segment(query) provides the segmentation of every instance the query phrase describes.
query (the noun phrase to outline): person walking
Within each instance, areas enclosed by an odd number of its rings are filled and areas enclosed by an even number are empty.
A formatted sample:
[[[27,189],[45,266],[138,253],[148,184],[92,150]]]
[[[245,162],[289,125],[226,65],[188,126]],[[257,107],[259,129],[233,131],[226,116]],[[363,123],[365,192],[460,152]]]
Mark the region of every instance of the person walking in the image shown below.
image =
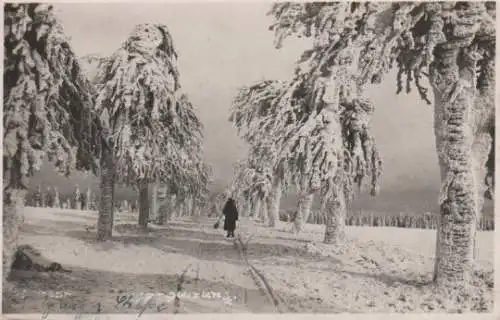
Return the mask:
[[[232,198],[229,198],[226,203],[223,209],[223,214],[225,217],[224,224],[224,228],[227,232],[227,238],[234,238],[234,232],[236,228],[236,222],[238,219],[238,213],[235,202]]]

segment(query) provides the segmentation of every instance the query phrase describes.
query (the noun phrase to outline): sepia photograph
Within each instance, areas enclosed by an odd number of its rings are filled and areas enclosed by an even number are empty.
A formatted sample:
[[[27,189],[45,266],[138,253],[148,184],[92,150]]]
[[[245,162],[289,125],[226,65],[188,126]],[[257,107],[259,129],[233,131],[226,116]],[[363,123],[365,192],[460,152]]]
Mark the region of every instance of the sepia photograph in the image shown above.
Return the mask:
[[[367,1],[363,2],[198,1],[147,2],[4,2],[3,127],[3,214],[2,316],[23,320],[23,314],[35,314],[34,319],[47,320],[70,314],[75,319],[98,319],[99,315],[127,315],[141,317],[181,314],[494,314],[494,231],[496,2]]]

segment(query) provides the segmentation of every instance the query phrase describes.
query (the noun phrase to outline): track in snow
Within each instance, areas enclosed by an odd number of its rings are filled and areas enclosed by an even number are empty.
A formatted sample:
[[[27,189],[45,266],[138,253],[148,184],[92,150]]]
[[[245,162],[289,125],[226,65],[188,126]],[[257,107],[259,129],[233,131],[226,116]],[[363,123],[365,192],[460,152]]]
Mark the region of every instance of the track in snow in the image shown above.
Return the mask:
[[[241,258],[245,263],[249,271],[252,278],[259,289],[268,299],[273,305],[277,313],[286,313],[292,311],[285,303],[283,299],[275,292],[267,281],[262,273],[254,266],[249,262],[247,253],[248,241],[244,244],[239,234],[234,240],[234,246],[238,252]]]

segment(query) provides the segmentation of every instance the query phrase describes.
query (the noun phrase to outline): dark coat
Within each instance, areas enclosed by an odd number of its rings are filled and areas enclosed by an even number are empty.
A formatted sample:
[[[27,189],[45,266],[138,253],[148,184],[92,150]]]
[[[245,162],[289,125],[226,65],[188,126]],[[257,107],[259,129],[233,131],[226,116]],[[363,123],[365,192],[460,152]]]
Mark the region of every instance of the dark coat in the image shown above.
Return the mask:
[[[230,231],[234,231],[236,227],[236,222],[238,219],[238,212],[234,201],[231,197],[226,203],[223,209],[223,213],[225,217],[224,226],[224,230]]]

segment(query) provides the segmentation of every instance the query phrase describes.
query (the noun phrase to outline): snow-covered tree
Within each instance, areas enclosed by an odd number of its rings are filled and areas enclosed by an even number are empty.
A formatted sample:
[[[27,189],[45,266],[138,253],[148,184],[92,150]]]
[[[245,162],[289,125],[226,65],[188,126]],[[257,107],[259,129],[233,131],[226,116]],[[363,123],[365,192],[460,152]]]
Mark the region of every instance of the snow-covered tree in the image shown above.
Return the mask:
[[[53,206],[53,196],[52,191],[50,187],[51,186],[47,186],[45,193],[45,207],[52,208]]]
[[[91,209],[92,195],[93,197],[90,187],[88,187],[85,194],[85,206],[84,210],[88,210],[86,211],[93,210]]]
[[[324,185],[333,187],[333,183],[327,183],[329,179],[333,179],[340,167],[348,171],[341,183],[344,187],[337,192],[342,199],[340,204],[344,206],[336,210],[331,215],[339,218],[327,226],[326,241],[331,242],[342,235],[343,226],[342,219],[345,215],[345,197],[352,198],[352,181],[360,184],[366,175],[372,175],[374,184],[378,184],[380,173],[380,161],[378,153],[373,143],[373,138],[368,131],[373,105],[364,99],[352,98],[350,93],[353,89],[352,79],[345,67],[339,67],[329,78],[315,74],[312,70],[315,66],[307,65],[307,59],[302,59],[303,67],[298,69],[296,77],[291,82],[277,81],[263,81],[249,87],[242,88],[234,100],[231,118],[241,136],[252,145],[261,162],[271,166],[273,174],[273,189],[281,190],[283,184],[293,184],[299,191],[298,213],[294,222],[295,230],[299,233],[309,216],[314,194]],[[281,194],[273,192],[275,200],[270,202],[274,204]],[[279,206],[274,206],[272,212],[279,215]],[[324,201],[334,194],[326,192]],[[344,194],[345,187],[349,193]],[[336,207],[332,204],[329,208]],[[327,99],[333,100],[327,103]]]
[[[296,186],[302,196],[299,201],[299,211],[294,224],[298,230],[308,220],[313,193],[321,191],[322,201],[327,212],[325,242],[330,243],[341,241],[343,236],[346,201],[353,197],[352,183],[357,181],[360,186],[363,178],[370,175],[374,178],[373,184],[377,186],[380,175],[380,159],[372,137],[369,133],[369,120],[374,107],[368,100],[349,95],[350,75],[342,66],[327,76],[316,74],[306,67],[298,70],[295,80],[291,84],[288,91],[280,98],[280,114],[274,121],[274,128],[269,135],[278,138],[277,145],[282,146],[278,163],[284,167],[285,179]]]
[[[466,287],[473,273],[473,251],[478,221],[481,213],[487,180],[491,180],[493,170],[487,170],[487,162],[491,152],[494,112],[494,82],[496,33],[495,27],[496,11],[496,2],[336,2],[298,3],[282,2],[274,5],[270,13],[276,21],[271,28],[275,31],[277,47],[281,46],[283,39],[291,35],[314,37],[314,47],[304,53],[316,66],[318,70],[330,70],[341,57],[351,57],[347,65],[353,68],[357,85],[380,82],[387,71],[393,68],[397,69],[398,92],[415,87],[422,98],[430,104],[425,81],[433,90],[436,146],[441,170],[442,185],[439,197],[440,208],[434,277],[436,283],[442,288],[462,289]]]
[[[96,101],[96,110],[103,116],[103,126],[107,131],[106,141],[109,148],[103,148],[101,170],[101,201],[98,225],[98,238],[103,239],[111,237],[113,218],[113,197],[115,180],[139,187],[140,198],[139,223],[143,227],[147,226],[149,212],[148,195],[148,183],[162,178],[170,161],[171,154],[166,152],[170,141],[171,124],[179,121],[176,110],[179,106],[179,75],[176,62],[177,56],[170,33],[165,25],[151,24],[142,24],[135,27],[131,35],[111,57],[105,60],[95,78],[99,90]]]
[[[35,191],[34,190],[33,199],[33,206],[36,207],[41,207],[42,201],[42,194],[41,185],[37,185],[37,187]]]
[[[93,102],[93,88],[81,71],[76,57],[64,33],[61,25],[55,16],[51,4],[5,4],[4,9],[4,85],[3,126],[4,130],[3,149],[3,175],[4,179],[3,214],[3,269],[4,279],[9,274],[13,256],[16,249],[17,234],[23,219],[21,210],[29,181],[33,174],[39,170],[44,159],[48,158],[61,173],[68,174],[74,169],[95,170],[97,166],[96,156],[100,148],[98,119],[92,108]]]
[[[59,192],[57,187],[54,187],[54,198],[53,207],[56,208],[61,208],[61,202]]]
[[[72,201],[74,204],[72,209],[81,210],[84,208],[81,208],[81,199],[82,195],[81,193],[78,185],[75,185],[75,189],[72,195]]]
[[[203,172],[199,170],[202,157],[202,126],[186,94],[181,94],[176,63],[177,55],[173,46],[172,39],[164,25],[140,25],[122,47],[110,58],[101,58],[93,56],[85,57],[89,72],[103,94],[102,103],[112,98],[115,92],[121,92],[121,107],[115,106],[113,110],[115,116],[114,137],[114,149],[116,166],[115,170],[120,179],[116,181],[139,186],[140,199],[139,222],[143,227],[147,224],[149,211],[148,183],[155,181],[162,185],[168,185],[170,190],[175,183],[184,186],[183,190],[193,192],[200,189],[203,182]],[[121,86],[123,90],[114,91],[116,86]]]
[[[269,226],[274,227],[279,218],[279,211],[282,192],[287,187],[283,179],[283,170],[281,166],[276,166],[274,161],[277,161],[276,155],[278,148],[272,143],[267,131],[263,124],[263,118],[277,116],[277,110],[274,104],[276,100],[286,88],[287,84],[285,81],[274,81],[267,80],[260,81],[250,86],[241,88],[234,99],[229,119],[233,123],[237,130],[239,135],[250,145],[250,156],[263,167],[262,169],[270,172],[272,189],[267,198],[263,200],[268,211],[269,215]]]
[[[253,202],[259,203],[260,210],[256,210],[255,213],[260,220],[266,225],[274,227],[278,218],[275,215],[271,216],[270,213],[272,199],[274,187],[273,182],[274,178],[273,167],[273,162],[269,163],[270,159],[269,153],[270,149],[262,146],[258,146],[256,147],[251,147],[247,162],[247,167],[245,171],[246,179],[250,179],[250,184],[251,188],[248,191]]]
[[[245,211],[250,210],[250,216],[257,218],[267,223],[269,219],[269,197],[272,191],[272,169],[261,162],[256,154],[251,152],[248,158],[237,162],[234,166],[232,179],[224,192],[224,203],[229,196],[237,200],[237,204]]]
[[[40,207],[45,208],[46,206],[47,201],[46,203],[47,198],[46,196],[47,192],[47,189],[41,188],[40,193]]]

